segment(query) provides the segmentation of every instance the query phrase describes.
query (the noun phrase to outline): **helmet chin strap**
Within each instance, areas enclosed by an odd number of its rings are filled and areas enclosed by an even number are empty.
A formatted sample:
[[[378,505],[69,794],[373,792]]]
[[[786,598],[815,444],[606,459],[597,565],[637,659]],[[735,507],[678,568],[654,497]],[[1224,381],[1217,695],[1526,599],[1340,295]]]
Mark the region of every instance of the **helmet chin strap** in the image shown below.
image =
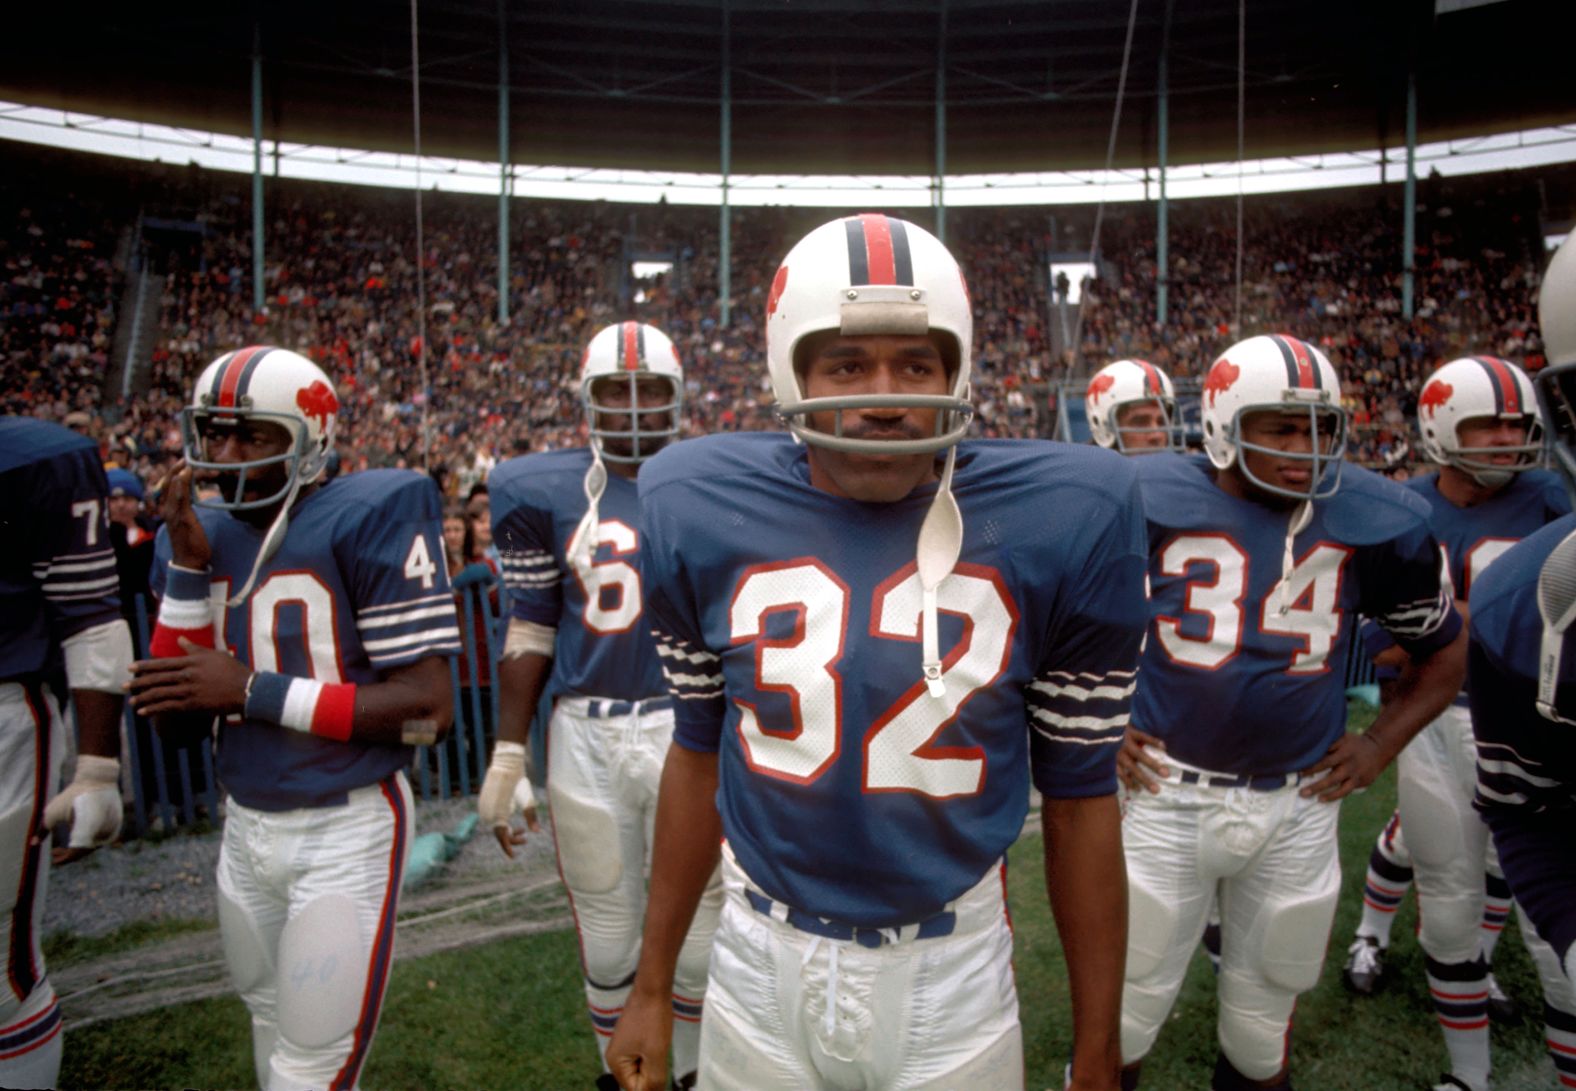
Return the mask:
[[[921,584],[922,596],[921,634],[924,680],[931,698],[942,698],[945,693],[939,649],[938,587],[952,571],[960,555],[963,531],[961,514],[951,488],[956,455],[956,445],[948,449],[940,485],[920,529],[918,539],[916,565]]]
[[[583,488],[588,504],[587,510],[577,526],[568,559],[577,572],[589,572],[598,542],[599,532],[599,502],[607,485],[607,471],[601,455],[600,444],[594,440],[590,444],[592,460],[583,480]]]
[[[298,472],[292,474],[291,482],[274,519],[265,535],[250,572],[240,591],[226,600],[231,608],[241,606],[254,586],[263,567],[277,551],[281,545],[288,527],[289,512],[295,501],[302,485],[302,474]]]
[[[1296,564],[1294,543],[1296,538],[1311,522],[1312,512],[1312,499],[1301,501],[1291,518],[1284,545],[1282,575],[1274,590],[1277,601],[1277,615],[1283,617],[1288,613],[1291,604],[1290,595],[1290,580]]]

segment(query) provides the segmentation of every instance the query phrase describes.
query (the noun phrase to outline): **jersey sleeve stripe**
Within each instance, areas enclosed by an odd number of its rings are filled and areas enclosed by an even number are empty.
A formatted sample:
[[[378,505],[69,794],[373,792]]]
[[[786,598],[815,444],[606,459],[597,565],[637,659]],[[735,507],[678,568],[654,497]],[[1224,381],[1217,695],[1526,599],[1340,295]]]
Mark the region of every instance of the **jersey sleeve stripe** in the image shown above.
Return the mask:
[[[102,551],[92,554],[63,554],[47,562],[34,564],[34,572],[42,578],[56,575],[106,569],[112,570],[116,567],[113,553],[109,551]]]
[[[358,616],[358,629],[364,633],[370,630],[408,624],[416,621],[433,618],[454,618],[454,606],[452,602],[421,607],[399,613],[381,614],[370,618]]]
[[[1030,684],[1029,689],[1050,698],[1060,697],[1071,701],[1084,702],[1091,700],[1119,700],[1130,698],[1136,690],[1136,680],[1122,687],[1111,685],[1080,686],[1071,684],[1058,685],[1042,681],[1037,681]]]
[[[363,641],[363,647],[369,655],[419,645],[430,642],[451,642],[457,645],[461,636],[457,626],[452,625],[444,628],[426,628],[413,632],[383,639]]]
[[[401,601],[368,606],[357,611],[358,620],[385,613],[405,610],[436,603],[452,603],[449,593],[440,592]]]
[[[53,599],[85,592],[101,593],[118,587],[118,576],[112,575],[97,579],[71,582],[57,581],[45,583],[42,589],[45,596]]]

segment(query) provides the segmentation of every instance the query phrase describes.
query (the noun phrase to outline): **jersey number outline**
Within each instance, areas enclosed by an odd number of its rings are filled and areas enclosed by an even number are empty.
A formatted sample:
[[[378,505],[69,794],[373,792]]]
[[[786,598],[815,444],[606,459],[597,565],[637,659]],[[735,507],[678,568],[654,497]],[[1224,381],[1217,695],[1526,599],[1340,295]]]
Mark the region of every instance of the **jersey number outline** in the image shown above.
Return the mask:
[[[752,703],[735,697],[740,714],[738,729],[746,763],[757,773],[801,784],[812,783],[834,763],[843,745],[840,661],[845,649],[850,589],[835,573],[814,557],[758,565],[742,573],[729,609],[730,635],[733,644],[754,643],[756,690],[784,693],[792,711],[791,728],[766,727]],[[868,793],[905,792],[941,799],[977,794],[987,771],[982,747],[935,747],[934,740],[976,693],[994,683],[1006,669],[1019,616],[996,570],[984,566],[959,563],[938,590],[938,611],[960,618],[964,633],[943,659],[944,698],[931,698],[915,664],[916,682],[870,725],[863,738],[862,789]],[[915,644],[919,642],[921,587],[915,564],[911,562],[877,586],[872,594],[870,635]],[[768,615],[785,612],[794,615],[794,631],[784,638],[764,636]]]
[[[1185,576],[1192,565],[1213,565],[1214,578],[1188,580],[1182,613],[1205,614],[1211,623],[1204,637],[1192,637],[1181,633],[1181,618],[1157,613],[1153,621],[1160,647],[1173,661],[1213,672],[1232,660],[1241,649],[1250,559],[1235,541],[1223,534],[1178,535],[1160,552],[1161,575]],[[1304,553],[1293,567],[1282,599],[1277,586],[1273,586],[1258,609],[1257,626],[1262,633],[1299,639],[1304,646],[1293,654],[1287,671],[1294,674],[1321,674],[1329,669],[1328,657],[1340,633],[1344,611],[1340,608],[1340,587],[1347,561],[1355,552],[1351,548],[1321,541]]]
[[[599,635],[615,635],[629,632],[642,613],[642,585],[638,569],[624,558],[638,557],[639,535],[634,529],[618,519],[599,520],[597,546],[610,545],[614,558],[600,562],[595,561],[584,571],[573,565],[569,565],[585,597],[583,620],[586,628]],[[578,537],[572,536],[566,548],[565,557],[574,557]],[[610,607],[603,604],[604,591],[616,591],[616,600]]]
[[[250,595],[246,605],[252,670],[279,672],[280,655],[278,627],[279,612],[285,606],[297,606],[300,613],[300,630],[308,677],[326,683],[338,683],[344,680],[338,645],[336,609],[332,591],[317,574],[309,570],[284,570],[270,574]],[[218,645],[225,646],[230,579],[214,579],[210,584],[210,601]],[[238,656],[238,649],[229,647],[230,654]]]

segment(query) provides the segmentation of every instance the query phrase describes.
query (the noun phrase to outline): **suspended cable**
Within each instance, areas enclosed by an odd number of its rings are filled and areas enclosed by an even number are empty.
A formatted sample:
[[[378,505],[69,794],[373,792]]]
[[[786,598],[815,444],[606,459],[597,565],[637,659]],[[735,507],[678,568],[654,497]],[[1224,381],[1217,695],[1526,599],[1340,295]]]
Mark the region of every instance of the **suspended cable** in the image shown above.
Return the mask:
[[[423,203],[421,173],[421,126],[418,0],[410,0],[411,30],[413,129],[415,163],[415,237],[418,305],[417,324],[419,379],[422,394],[421,411],[421,462],[424,473],[429,469],[430,451],[430,410],[432,395],[429,383],[428,344],[426,321]]]
[[[1242,296],[1244,253],[1244,219],[1243,164],[1245,148],[1245,0],[1239,0],[1237,75],[1238,79],[1237,96],[1237,157],[1236,235],[1234,309],[1233,340],[1242,338]]]
[[[1139,0],[1131,1],[1118,86],[1108,139],[1105,172],[1108,176],[1112,169],[1127,80]],[[1075,322],[1073,338],[1073,371],[1078,371],[1082,358],[1082,333],[1085,309],[1088,299],[1088,291],[1081,291]],[[1093,229],[1091,234],[1088,263],[1093,272],[1098,254],[1105,202],[1105,182],[1102,181]]]

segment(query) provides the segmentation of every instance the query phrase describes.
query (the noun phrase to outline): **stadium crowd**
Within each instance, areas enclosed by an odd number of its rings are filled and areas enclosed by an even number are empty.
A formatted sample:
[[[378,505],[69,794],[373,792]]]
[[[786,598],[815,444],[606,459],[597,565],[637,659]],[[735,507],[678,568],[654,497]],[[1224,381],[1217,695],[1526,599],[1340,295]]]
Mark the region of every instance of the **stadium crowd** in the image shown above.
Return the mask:
[[[511,219],[508,322],[499,322],[496,209],[490,199],[439,193],[424,195],[424,246],[419,279],[410,193],[278,180],[267,183],[265,312],[253,313],[248,183],[229,175],[160,166],[110,172],[90,159],[60,155],[0,185],[0,391],[4,411],[60,420],[84,412],[108,460],[149,476],[179,450],[176,414],[194,375],[212,357],[248,341],[291,345],[324,364],[340,385],[342,467],[427,466],[461,497],[502,457],[576,442],[581,429],[574,375],[588,334],[615,318],[636,317],[669,331],[686,359],[688,426],[693,433],[772,427],[759,326],[774,259],[825,210],[749,209],[732,213],[732,322],[722,327],[717,303],[718,225],[714,209],[519,201]],[[1241,330],[1289,330],[1320,344],[1343,374],[1356,460],[1403,469],[1418,457],[1410,432],[1421,377],[1444,360],[1478,350],[1540,366],[1542,353],[1532,306],[1540,256],[1535,181],[1507,177],[1426,181],[1421,188],[1414,319],[1402,318],[1399,216],[1390,192],[1367,190],[1248,198],[1245,206]],[[955,210],[948,221],[976,305],[978,429],[985,435],[1048,435],[1055,383],[1076,381],[1112,358],[1142,356],[1181,379],[1196,378],[1237,333],[1235,201],[1207,200],[1172,206],[1168,322],[1157,324],[1154,208],[1137,204],[1108,207],[1103,217],[1098,278],[1064,320],[1082,342],[1057,351],[1047,261],[1087,251],[1094,208]],[[137,258],[165,278],[158,330],[142,389],[126,400],[104,390],[128,270]],[[635,259],[671,262],[668,274],[637,282],[630,271]],[[424,296],[427,382],[422,384],[421,300]]]

